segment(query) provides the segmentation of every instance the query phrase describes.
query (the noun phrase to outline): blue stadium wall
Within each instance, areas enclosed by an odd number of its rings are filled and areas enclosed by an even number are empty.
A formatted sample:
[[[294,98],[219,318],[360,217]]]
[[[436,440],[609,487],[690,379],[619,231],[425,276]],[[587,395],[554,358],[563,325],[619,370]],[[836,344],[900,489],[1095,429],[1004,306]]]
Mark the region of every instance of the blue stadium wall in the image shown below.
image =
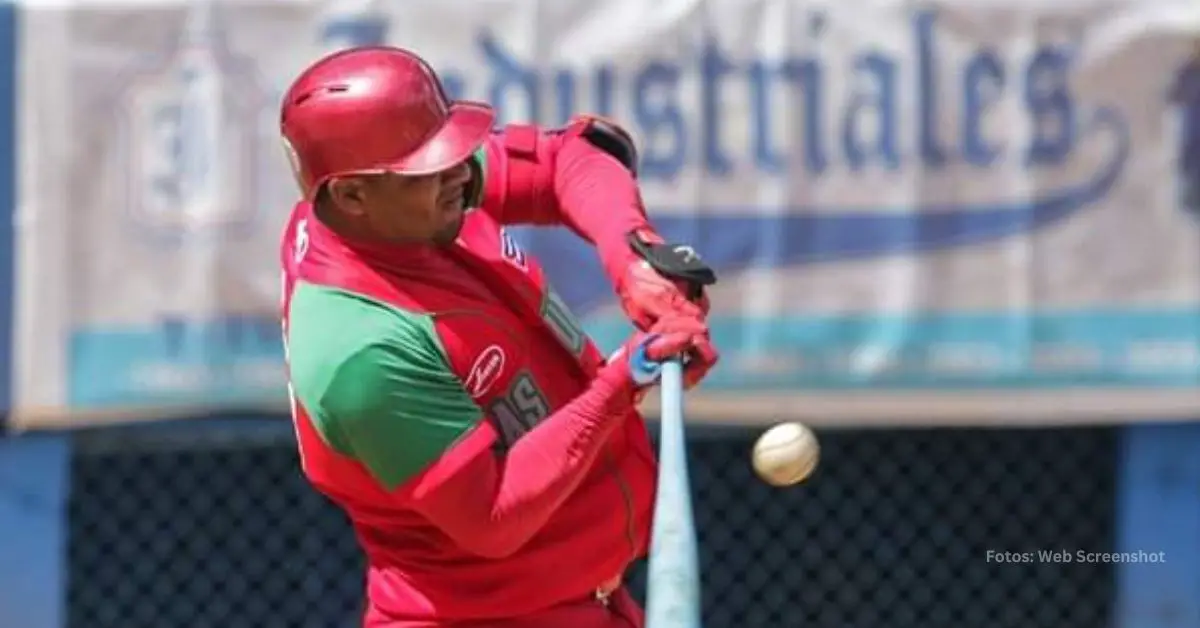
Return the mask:
[[[745,457],[756,431],[739,428],[701,428],[690,442],[702,551],[707,626],[828,627],[1194,628],[1200,625],[1200,424],[1146,425],[1119,428],[835,431],[823,433],[824,463],[810,483],[780,492],[754,480]],[[7,438],[0,446],[0,626],[18,628],[180,626],[353,626],[361,609],[362,563],[344,516],[307,487],[297,470],[290,429],[282,417],[213,417],[153,426]],[[987,559],[988,552],[1026,552],[1038,550],[1164,552],[1165,563],[1003,563]],[[639,567],[631,582],[640,596],[644,584]]]

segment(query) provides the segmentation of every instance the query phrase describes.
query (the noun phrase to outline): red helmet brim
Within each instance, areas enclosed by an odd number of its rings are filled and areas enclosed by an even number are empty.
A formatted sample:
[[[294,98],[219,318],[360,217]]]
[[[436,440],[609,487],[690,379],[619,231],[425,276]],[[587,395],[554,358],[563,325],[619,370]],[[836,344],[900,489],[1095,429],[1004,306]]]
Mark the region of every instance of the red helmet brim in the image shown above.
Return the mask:
[[[486,104],[468,101],[456,101],[451,104],[444,124],[422,145],[402,160],[388,165],[386,170],[405,175],[425,175],[444,171],[466,160],[484,143],[495,122],[495,111]]]

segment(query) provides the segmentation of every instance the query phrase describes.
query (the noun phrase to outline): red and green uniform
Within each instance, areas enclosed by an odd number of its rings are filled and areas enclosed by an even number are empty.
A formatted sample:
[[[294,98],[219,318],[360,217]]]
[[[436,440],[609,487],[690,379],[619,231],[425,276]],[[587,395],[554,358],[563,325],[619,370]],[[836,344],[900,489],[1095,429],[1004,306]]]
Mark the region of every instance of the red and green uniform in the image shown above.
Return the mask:
[[[617,577],[647,549],[656,466],[644,424],[634,408],[635,389],[627,376],[605,360],[546,282],[538,262],[521,251],[502,229],[503,224],[565,224],[598,246],[606,268],[627,263],[623,234],[646,223],[634,188],[618,162],[575,136],[512,126],[494,134],[476,156],[485,174],[477,209],[468,213],[459,239],[452,246],[381,246],[346,241],[320,223],[307,203],[297,204],[283,238],[284,294],[283,318],[297,434],[306,478],[347,512],[368,559],[369,626],[450,625],[457,621],[535,616],[555,607],[589,603],[597,588]]]

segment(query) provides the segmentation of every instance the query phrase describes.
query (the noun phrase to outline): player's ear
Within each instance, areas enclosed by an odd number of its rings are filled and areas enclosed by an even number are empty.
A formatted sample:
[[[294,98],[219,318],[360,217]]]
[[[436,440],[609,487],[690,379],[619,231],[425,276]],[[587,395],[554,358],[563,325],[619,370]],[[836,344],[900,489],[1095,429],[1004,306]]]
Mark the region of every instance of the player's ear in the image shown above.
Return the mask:
[[[366,212],[365,201],[365,190],[364,181],[359,177],[335,177],[327,183],[328,193],[333,205],[341,211],[351,215],[362,215]]]

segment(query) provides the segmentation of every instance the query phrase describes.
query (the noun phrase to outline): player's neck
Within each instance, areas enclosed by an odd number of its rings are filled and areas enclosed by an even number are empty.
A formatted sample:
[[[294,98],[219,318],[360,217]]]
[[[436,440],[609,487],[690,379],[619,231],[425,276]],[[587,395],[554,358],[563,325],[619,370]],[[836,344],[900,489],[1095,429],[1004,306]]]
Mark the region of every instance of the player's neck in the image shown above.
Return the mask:
[[[421,257],[433,254],[438,247],[433,243],[426,240],[399,241],[381,237],[366,225],[355,221],[345,219],[334,212],[321,211],[314,206],[314,215],[324,228],[349,248],[366,258],[384,262],[412,261],[416,257]]]

